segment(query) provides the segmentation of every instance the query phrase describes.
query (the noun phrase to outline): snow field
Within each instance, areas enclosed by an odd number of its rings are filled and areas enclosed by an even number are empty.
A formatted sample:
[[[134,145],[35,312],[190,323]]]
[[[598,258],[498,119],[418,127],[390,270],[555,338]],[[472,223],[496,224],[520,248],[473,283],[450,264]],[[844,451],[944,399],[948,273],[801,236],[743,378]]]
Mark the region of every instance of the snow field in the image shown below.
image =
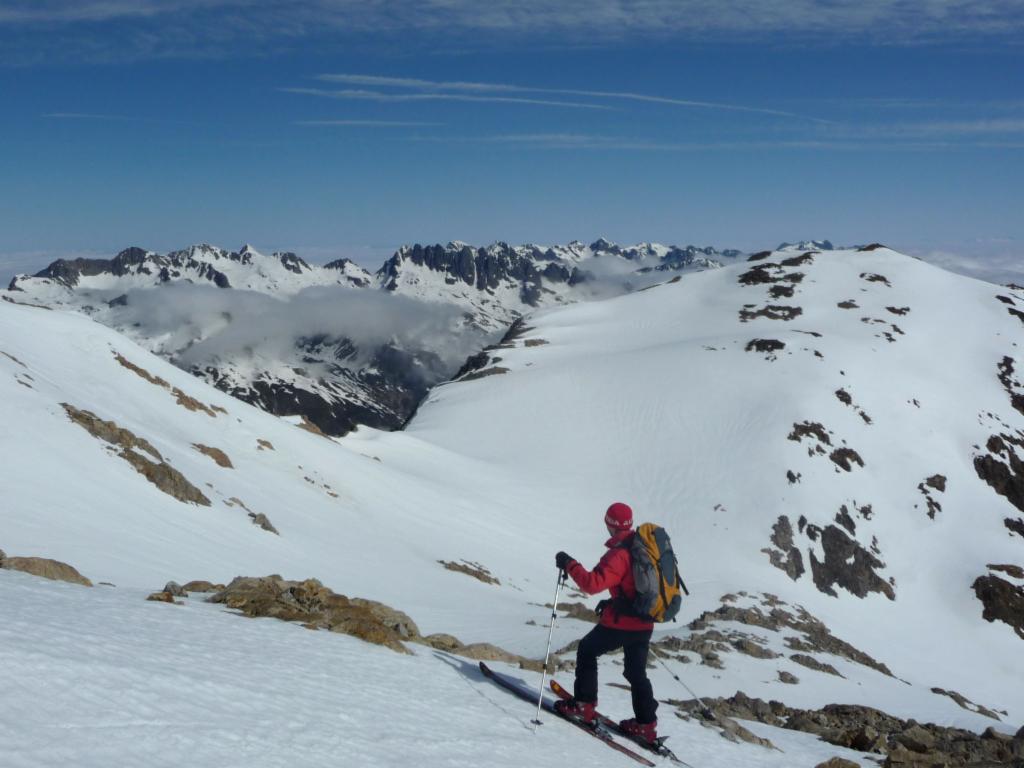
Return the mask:
[[[0,699],[0,754],[9,768],[65,764],[83,768],[135,765],[207,768],[302,766],[497,766],[631,765],[629,760],[549,715],[538,731],[530,724],[535,710],[484,679],[473,662],[419,647],[410,657],[329,632],[313,632],[280,621],[244,619],[192,597],[182,607],[145,602],[143,590],[99,587],[91,589],[41,580],[18,573],[0,572],[0,605],[6,620],[0,626],[0,666],[5,693]],[[834,748],[803,735],[752,725],[783,749],[783,753],[727,743],[713,731],[671,718],[664,724],[678,753],[696,766],[731,765],[738,767],[812,765],[836,753],[857,760],[858,754]],[[539,676],[495,664],[495,668],[539,686]],[[623,711],[624,696],[608,697],[609,712]]]
[[[78,315],[0,304],[0,352],[0,375],[5,429],[0,435],[0,545],[8,554],[54,557],[118,588],[81,589],[0,571],[0,684],[18,694],[0,699],[0,755],[13,754],[16,764],[321,765],[353,758],[366,765],[545,765],[570,759],[612,765],[622,758],[565,725],[532,736],[525,729],[532,712],[476,676],[473,661],[458,669],[423,647],[408,658],[347,638],[271,621],[245,621],[192,598],[184,608],[144,602],[144,596],[167,582],[279,573],[288,578],[315,577],[339,593],[379,600],[411,615],[423,633],[446,632],[536,658],[543,653],[556,550],[565,549],[591,567],[604,551],[603,509],[613,500],[628,501],[641,519],[664,523],[672,535],[690,591],[679,625],[660,626],[656,635],[686,634],[684,625],[731,592],[771,593],[823,620],[835,635],[887,664],[904,683],[821,652],[847,679],[805,669],[786,658],[764,661],[724,652],[724,671],[693,663],[674,667],[700,696],[746,694],[802,707],[858,702],[921,721],[1014,731],[1024,719],[1019,641],[1006,625],[985,623],[969,584],[992,562],[1020,563],[1020,545],[1001,524],[1014,510],[973,473],[974,448],[1004,426],[979,414],[991,412],[1016,429],[1024,426],[996,378],[996,363],[1021,340],[1021,326],[994,297],[1000,288],[949,274],[891,252],[817,255],[792,299],[768,300],[766,286],[738,286],[744,263],[620,298],[543,311],[529,318],[530,337],[550,344],[497,351],[510,373],[436,388],[406,433],[362,429],[340,441],[318,437],[219,393],[113,332]],[[822,595],[807,572],[794,583],[763,554],[779,515],[826,527],[842,505],[874,508],[870,520],[854,514],[859,542],[878,540],[883,578],[894,577],[897,598]],[[674,719],[666,706],[662,725],[676,751],[694,765],[812,765],[841,752],[808,736],[746,723],[787,752],[728,744],[713,731]],[[93,411],[148,440],[214,502],[210,508],[185,505],[160,492],[63,413],[61,401]],[[824,455],[807,456],[814,440],[786,440],[795,422],[817,421],[861,454],[866,465],[844,474]],[[227,415],[185,411],[171,394],[118,365],[114,351]],[[624,717],[630,709],[614,657],[602,663],[602,710]],[[800,305],[805,313],[793,321],[738,321],[741,306]],[[979,704],[1009,711],[999,725],[928,691],[933,685],[958,691]],[[930,521],[918,484],[937,472],[949,478],[940,513]],[[439,560],[479,562],[502,582],[494,587],[440,567]],[[591,625],[564,619],[555,627],[554,649],[582,636]],[[651,672],[658,698],[689,698],[659,667]],[[232,497],[269,516],[280,537],[255,528]],[[775,361],[743,347],[757,337],[785,341]],[[224,449],[236,468],[222,469],[192,448],[193,442]],[[861,317],[884,319],[905,331],[891,344]],[[789,656],[781,635],[735,624]],[[834,395],[841,386],[873,421],[869,424]],[[805,563],[820,545],[798,536]],[[860,272],[884,274],[893,287],[860,279]],[[780,668],[801,678],[796,687],[776,681]],[[888,313],[885,306],[912,307],[905,317]],[[859,309],[836,308],[852,297]]]

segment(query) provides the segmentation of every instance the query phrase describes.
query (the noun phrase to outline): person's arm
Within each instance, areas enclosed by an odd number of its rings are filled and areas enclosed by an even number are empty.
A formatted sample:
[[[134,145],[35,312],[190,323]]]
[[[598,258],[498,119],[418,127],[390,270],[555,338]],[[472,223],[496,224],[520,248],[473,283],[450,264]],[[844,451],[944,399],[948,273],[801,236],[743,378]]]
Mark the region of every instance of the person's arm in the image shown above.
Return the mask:
[[[596,594],[619,584],[623,579],[629,564],[628,555],[624,550],[616,548],[607,553],[593,570],[589,571],[577,561],[570,562],[567,572],[585,594]]]

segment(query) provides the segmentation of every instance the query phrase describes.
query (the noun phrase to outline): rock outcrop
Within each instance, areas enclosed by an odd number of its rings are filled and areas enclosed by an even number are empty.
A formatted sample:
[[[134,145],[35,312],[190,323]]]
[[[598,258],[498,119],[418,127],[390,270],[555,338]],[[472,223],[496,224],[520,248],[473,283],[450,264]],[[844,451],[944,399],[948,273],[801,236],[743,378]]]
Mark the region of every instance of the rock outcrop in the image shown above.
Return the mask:
[[[731,718],[757,721],[778,727],[810,733],[833,745],[886,757],[884,766],[903,766],[907,768],[976,766],[980,768],[998,765],[1024,766],[1024,728],[1013,737],[990,728],[981,734],[965,730],[897,718],[880,710],[864,706],[831,704],[815,711],[791,708],[778,701],[766,702],[738,692],[732,697],[715,699],[672,701],[681,717],[706,720],[703,714],[705,703],[714,715],[714,721],[726,721]]]
[[[972,586],[977,597],[983,604],[983,618],[990,622],[998,620],[1007,624],[1024,640],[1024,587],[1017,586],[1006,580],[992,574],[987,574],[976,579]]]
[[[464,644],[455,636],[439,633],[424,637],[410,616],[380,602],[337,594],[315,579],[300,581],[286,580],[277,575],[262,577],[239,577],[207,599],[211,602],[222,604],[249,617],[271,617],[300,623],[308,629],[323,629],[348,635],[407,654],[406,642],[417,643],[450,653],[474,659],[517,663],[523,668],[540,670],[543,661],[527,659],[487,643]],[[559,662],[554,656],[551,663],[553,669]]]
[[[420,632],[406,615],[404,621],[387,621],[381,616],[393,610],[382,605],[377,611],[369,601],[355,601],[343,595],[337,594],[325,587],[317,580],[289,581],[276,576],[262,577],[237,577],[221,591],[208,598],[210,602],[223,604],[250,617],[268,616],[288,621],[297,621],[310,628],[322,628],[345,634],[404,653],[408,652],[402,643],[410,635],[418,637]],[[396,628],[400,623],[405,627],[405,635]]]
[[[0,549],[0,569],[18,571],[47,579],[61,581],[92,587],[92,582],[73,567],[65,563],[52,559],[37,557],[9,557]]]
[[[180,472],[165,461],[160,453],[146,440],[119,426],[115,422],[103,420],[90,411],[79,409],[67,403],[62,403],[63,408],[71,420],[95,437],[113,446],[117,454],[160,490],[180,501],[205,506],[211,506],[210,500]],[[152,459],[142,455],[147,453]]]

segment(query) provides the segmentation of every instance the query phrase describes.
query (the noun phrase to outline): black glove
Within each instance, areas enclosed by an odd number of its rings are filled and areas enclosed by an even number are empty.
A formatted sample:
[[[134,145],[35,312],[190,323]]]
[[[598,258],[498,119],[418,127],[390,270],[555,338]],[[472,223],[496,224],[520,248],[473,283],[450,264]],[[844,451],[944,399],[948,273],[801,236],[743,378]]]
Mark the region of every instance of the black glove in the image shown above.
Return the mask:
[[[556,554],[556,567],[561,570],[566,571],[568,567],[575,559],[563,551],[561,551]]]
[[[612,599],[604,599],[599,601],[595,608],[595,611],[599,617],[602,615],[604,610],[612,603]]]

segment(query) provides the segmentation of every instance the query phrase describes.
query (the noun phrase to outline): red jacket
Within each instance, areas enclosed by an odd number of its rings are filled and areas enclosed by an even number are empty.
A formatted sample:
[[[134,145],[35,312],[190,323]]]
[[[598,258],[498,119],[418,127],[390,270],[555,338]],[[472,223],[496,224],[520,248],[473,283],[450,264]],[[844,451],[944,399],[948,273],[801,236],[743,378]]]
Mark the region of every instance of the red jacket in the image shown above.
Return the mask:
[[[595,594],[608,589],[614,601],[602,612],[600,624],[608,627],[633,631],[644,631],[653,629],[653,624],[623,611],[619,602],[631,602],[636,593],[632,570],[632,560],[628,546],[621,546],[633,535],[633,531],[624,531],[614,536],[605,543],[608,550],[594,569],[590,572],[574,559],[568,566],[566,570],[582,591],[588,594]]]

